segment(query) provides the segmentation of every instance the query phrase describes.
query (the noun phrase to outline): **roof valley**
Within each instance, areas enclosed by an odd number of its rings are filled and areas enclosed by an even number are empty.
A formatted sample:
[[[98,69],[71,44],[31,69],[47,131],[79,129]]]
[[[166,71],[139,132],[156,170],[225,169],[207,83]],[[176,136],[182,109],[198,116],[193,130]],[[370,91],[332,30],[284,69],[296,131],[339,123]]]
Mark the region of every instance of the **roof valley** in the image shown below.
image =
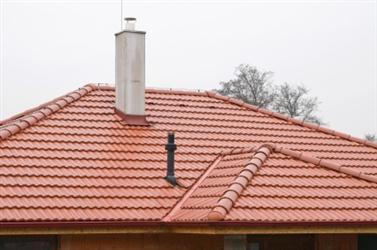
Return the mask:
[[[171,221],[171,219],[177,211],[179,211],[181,207],[184,203],[200,185],[206,178],[208,175],[217,165],[223,158],[224,157],[222,154],[218,156],[215,159],[208,167],[192,186],[191,188],[187,190],[185,194],[182,197],[173,207],[162,219],[162,221],[166,222]]]

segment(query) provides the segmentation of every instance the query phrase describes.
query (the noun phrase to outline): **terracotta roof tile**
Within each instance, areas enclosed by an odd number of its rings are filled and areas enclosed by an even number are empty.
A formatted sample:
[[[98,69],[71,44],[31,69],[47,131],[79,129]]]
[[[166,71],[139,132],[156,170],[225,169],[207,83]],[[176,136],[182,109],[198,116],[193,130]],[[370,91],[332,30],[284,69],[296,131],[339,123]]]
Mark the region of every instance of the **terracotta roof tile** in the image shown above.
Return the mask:
[[[183,221],[195,223],[210,220],[250,222],[283,222],[332,221],[377,222],[377,183],[377,145],[348,135],[280,115],[213,92],[184,91],[153,89],[146,89],[146,112],[150,127],[128,126],[114,112],[115,91],[113,87],[92,84],[47,103],[0,122],[0,222],[25,221],[152,221],[169,223]],[[167,131],[175,131],[177,148],[176,154],[176,174],[179,182],[185,187],[171,187],[164,179],[166,164],[165,144]]]
[[[377,189],[377,183],[371,175],[364,179],[361,175],[355,175],[355,171],[344,171],[341,166],[317,159],[294,151],[271,145],[260,146],[255,152],[244,153],[239,149],[226,152],[221,161],[216,164],[207,175],[206,179],[201,182],[181,206],[180,210],[173,216],[173,220],[180,221],[204,221],[208,219],[214,221],[222,220],[229,221],[262,222],[291,222],[360,221],[374,221],[371,216],[377,216],[377,192],[371,191]],[[219,173],[225,173],[227,181],[223,179]],[[366,217],[359,216],[361,210]],[[211,178],[211,182],[206,181]]]

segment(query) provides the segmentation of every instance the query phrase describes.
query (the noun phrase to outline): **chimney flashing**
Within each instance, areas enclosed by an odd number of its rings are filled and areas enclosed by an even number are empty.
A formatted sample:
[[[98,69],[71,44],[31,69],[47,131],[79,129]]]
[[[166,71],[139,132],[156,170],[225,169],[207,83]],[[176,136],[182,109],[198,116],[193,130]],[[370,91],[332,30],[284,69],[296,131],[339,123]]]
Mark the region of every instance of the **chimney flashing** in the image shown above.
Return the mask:
[[[147,126],[149,126],[150,125],[147,120],[145,115],[138,115],[126,114],[116,108],[114,108],[116,114],[120,117],[121,117],[123,121],[124,121],[129,125]]]

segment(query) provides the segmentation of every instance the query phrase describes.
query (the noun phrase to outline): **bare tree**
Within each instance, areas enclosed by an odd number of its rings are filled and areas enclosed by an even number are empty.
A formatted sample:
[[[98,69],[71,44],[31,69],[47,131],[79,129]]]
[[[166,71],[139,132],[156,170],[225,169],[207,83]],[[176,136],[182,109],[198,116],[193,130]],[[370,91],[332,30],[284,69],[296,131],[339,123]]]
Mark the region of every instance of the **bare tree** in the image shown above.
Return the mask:
[[[319,124],[323,123],[321,121],[315,114],[318,108],[318,101],[316,97],[311,97],[307,95],[309,91],[306,87],[302,86],[291,86],[285,83],[277,87],[277,95],[273,104],[273,109],[278,112],[287,115],[291,117],[300,119],[304,121],[313,122]]]
[[[216,91],[223,95],[230,96],[241,100],[259,107],[267,108],[274,101],[275,95],[273,87],[270,81],[273,73],[268,71],[266,72],[259,71],[257,68],[246,64],[240,64],[236,69],[235,74],[236,78],[226,82],[220,82],[221,89],[217,90]]]
[[[225,82],[220,82],[221,88],[216,91],[224,95],[233,97],[262,108],[271,108],[277,112],[296,118],[320,124],[323,122],[315,114],[318,108],[318,101],[316,97],[310,97],[308,89],[303,86],[291,86],[286,83],[277,87],[271,82],[272,72],[268,71],[264,72],[259,70],[255,67],[245,64],[241,64],[236,68],[235,75],[235,79]]]
[[[366,140],[373,142],[377,142],[377,136],[374,134],[366,134],[365,137]]]

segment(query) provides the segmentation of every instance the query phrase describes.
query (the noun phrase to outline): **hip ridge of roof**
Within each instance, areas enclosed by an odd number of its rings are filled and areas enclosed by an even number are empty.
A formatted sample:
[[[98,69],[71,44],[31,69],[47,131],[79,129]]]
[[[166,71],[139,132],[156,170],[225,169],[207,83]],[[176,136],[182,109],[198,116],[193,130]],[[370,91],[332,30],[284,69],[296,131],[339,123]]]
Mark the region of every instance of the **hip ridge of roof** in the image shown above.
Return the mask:
[[[278,152],[292,157],[296,159],[300,160],[319,166],[332,170],[361,179],[367,181],[375,183],[377,183],[377,176],[374,176],[366,174],[362,172],[349,169],[337,163],[335,163],[331,161],[322,159],[300,152],[291,150],[286,148],[275,146],[273,146],[273,148],[274,152]]]
[[[31,109],[25,111],[0,122],[0,142],[19,132],[33,125],[39,121],[63,108],[73,102],[79,99],[93,90],[96,89],[96,85],[92,84],[88,84],[83,87],[43,104]]]
[[[217,202],[217,203],[208,214],[207,217],[209,221],[219,221],[224,219],[231,209],[240,195],[247,186],[256,173],[264,163],[269,156],[273,149],[272,145],[264,144],[259,147],[249,161],[234,180],[224,192]],[[235,154],[246,153],[251,152],[249,148],[245,150],[234,150],[229,154]]]
[[[250,104],[238,99],[231,97],[222,95],[216,92],[212,91],[207,91],[207,96],[214,98],[240,106],[260,113],[278,118],[292,123],[298,125],[321,132],[335,136],[354,142],[377,149],[377,143],[372,142],[364,139],[359,138],[340,132],[324,127],[319,124],[316,124],[293,118],[286,115],[255,106],[255,105]]]

